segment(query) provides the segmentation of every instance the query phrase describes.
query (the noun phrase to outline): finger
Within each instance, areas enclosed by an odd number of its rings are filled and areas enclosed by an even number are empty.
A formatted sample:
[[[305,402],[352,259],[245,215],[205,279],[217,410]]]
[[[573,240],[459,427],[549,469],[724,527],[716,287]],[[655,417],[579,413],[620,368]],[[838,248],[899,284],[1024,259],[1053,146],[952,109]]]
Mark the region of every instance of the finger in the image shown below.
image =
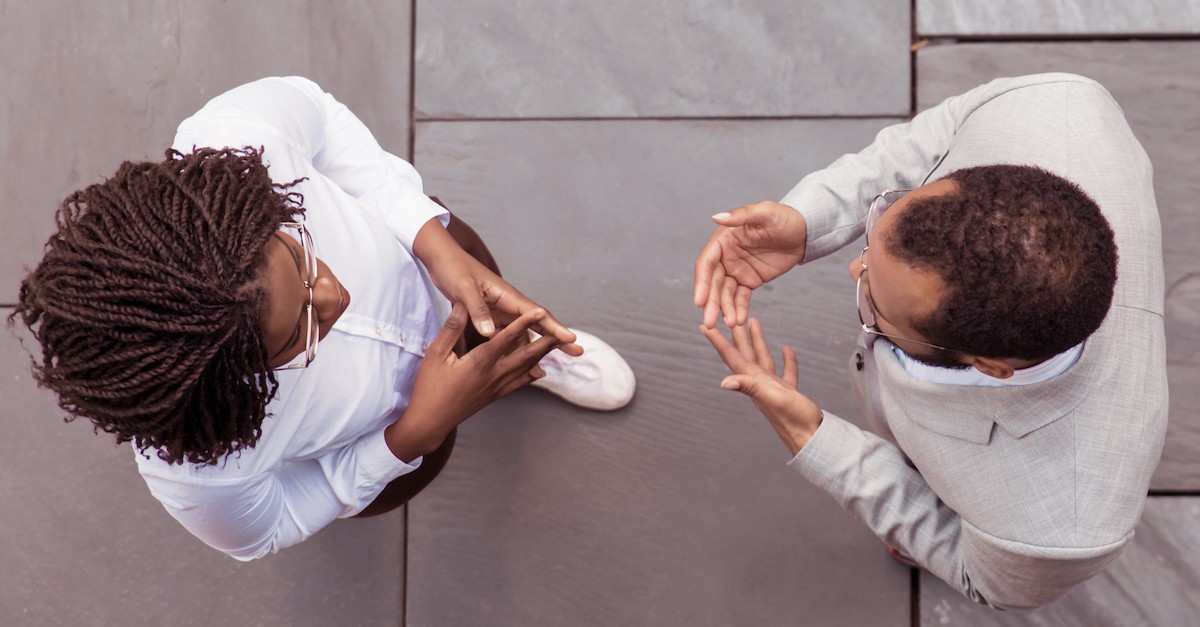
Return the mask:
[[[782,350],[784,362],[782,378],[786,384],[795,389],[798,384],[798,361],[794,350],[789,346],[785,345]]]
[[[731,328],[734,345],[742,356],[748,361],[757,364],[757,356],[755,355],[753,347],[747,333],[745,326],[736,325]]]
[[[705,305],[703,317],[704,325],[709,328],[715,328],[720,311],[719,304],[719,294],[722,283],[725,277],[725,271],[723,265],[717,265],[714,269],[711,278],[707,301]]]
[[[755,318],[750,318],[749,323],[749,334],[756,361],[763,369],[773,374],[776,372],[776,365],[766,341],[763,329],[760,321]]]
[[[721,309],[726,325],[731,327],[736,325],[736,310],[734,304],[734,294],[738,285],[736,280],[731,277],[726,276],[722,284],[721,293]]]
[[[502,398],[522,388],[527,386],[538,378],[531,373],[527,372],[522,374],[511,381],[505,383],[500,389],[496,398]]]
[[[700,330],[711,343],[721,359],[734,373],[739,374],[751,372],[751,364],[741,354],[736,347],[732,345],[722,332],[714,328],[708,328],[701,325]]]
[[[528,371],[536,368],[541,371],[541,367],[536,364],[551,351],[560,346],[560,342],[553,335],[542,336],[522,347],[509,353],[516,361],[510,365],[505,363],[506,370],[509,366],[516,371]]]
[[[490,338],[495,332],[496,326],[491,313],[491,309],[477,288],[472,287],[460,291],[461,297],[475,329],[482,335]]]
[[[450,314],[437,335],[426,349],[426,356],[431,356],[443,358],[451,354],[456,344],[462,336],[466,327],[467,317],[466,309],[463,304],[456,302],[452,307]]]
[[[559,343],[563,345],[565,351],[575,356],[581,355],[583,351],[582,347],[574,343],[577,339],[577,335],[565,325],[555,318],[552,313],[546,310],[546,315],[543,320],[532,327],[536,332],[544,336],[549,335],[555,337]],[[577,353],[570,350],[578,349]]]
[[[745,324],[748,318],[748,309],[752,291],[749,287],[743,285],[739,285],[734,296],[734,305],[736,312],[736,324]]]
[[[527,340],[529,331],[532,330],[533,325],[541,323],[548,314],[542,307],[537,307],[522,313],[519,317],[496,334],[489,343],[495,342],[500,348],[506,352],[523,340]],[[541,338],[552,338],[553,342],[560,343],[554,335],[545,335]]]
[[[745,205],[726,212],[718,213],[712,216],[713,221],[721,226],[730,227],[735,227],[744,225],[755,216],[754,205]]]
[[[721,252],[720,245],[716,238],[721,229],[717,229],[702,249],[694,266],[694,305],[699,308],[704,307],[708,301],[712,276],[715,268],[720,264]]]

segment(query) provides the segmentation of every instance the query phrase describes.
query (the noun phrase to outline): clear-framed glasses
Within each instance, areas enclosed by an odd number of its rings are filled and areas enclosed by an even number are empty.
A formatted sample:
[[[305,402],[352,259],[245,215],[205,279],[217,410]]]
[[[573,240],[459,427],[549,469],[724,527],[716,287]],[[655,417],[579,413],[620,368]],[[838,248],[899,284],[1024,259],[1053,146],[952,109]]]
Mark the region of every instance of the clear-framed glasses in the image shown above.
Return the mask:
[[[304,330],[305,338],[305,350],[303,354],[287,364],[274,370],[285,370],[306,368],[315,358],[319,341],[319,321],[313,303],[314,295],[313,291],[317,279],[318,267],[315,249],[311,236],[305,224],[301,222],[282,222],[281,227],[289,230],[296,234],[302,250],[304,274],[303,279],[304,285],[308,292],[308,299],[305,305],[302,319],[306,321]]]
[[[892,190],[888,189],[876,196],[870,205],[867,216],[865,237],[866,243],[860,255],[860,261],[861,269],[856,282],[856,301],[858,313],[863,332],[869,334],[887,338],[891,340],[899,340],[930,347],[939,350],[952,350],[930,343],[883,333],[879,329],[877,324],[878,319],[873,302],[864,290],[864,279],[869,268],[865,262],[865,255],[870,247],[870,234],[881,217],[892,205],[906,194],[913,190],[907,189]]]

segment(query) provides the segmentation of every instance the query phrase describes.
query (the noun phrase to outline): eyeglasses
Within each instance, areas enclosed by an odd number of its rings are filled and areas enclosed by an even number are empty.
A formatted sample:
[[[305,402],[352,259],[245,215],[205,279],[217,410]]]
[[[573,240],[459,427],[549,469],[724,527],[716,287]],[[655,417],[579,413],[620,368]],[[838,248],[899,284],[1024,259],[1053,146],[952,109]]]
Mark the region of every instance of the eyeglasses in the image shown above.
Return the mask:
[[[863,333],[884,337],[894,341],[899,340],[929,347],[940,350],[951,350],[937,345],[921,341],[883,333],[879,329],[877,323],[877,315],[872,301],[864,292],[864,278],[868,270],[865,260],[865,255],[869,248],[869,235],[883,214],[897,201],[912,190],[908,189],[891,190],[889,189],[876,196],[871,204],[867,214],[865,238],[867,244],[863,249],[860,255],[861,270],[856,282],[856,289],[857,309]]]
[[[294,359],[289,363],[274,370],[285,370],[306,368],[315,358],[319,341],[319,322],[313,303],[314,295],[313,291],[317,278],[318,266],[313,243],[310,233],[304,223],[298,222],[283,222],[280,227],[293,230],[297,233],[303,254],[304,274],[303,281],[308,293],[308,299],[305,305],[305,316],[307,321],[306,332],[306,348],[303,354],[304,360]]]

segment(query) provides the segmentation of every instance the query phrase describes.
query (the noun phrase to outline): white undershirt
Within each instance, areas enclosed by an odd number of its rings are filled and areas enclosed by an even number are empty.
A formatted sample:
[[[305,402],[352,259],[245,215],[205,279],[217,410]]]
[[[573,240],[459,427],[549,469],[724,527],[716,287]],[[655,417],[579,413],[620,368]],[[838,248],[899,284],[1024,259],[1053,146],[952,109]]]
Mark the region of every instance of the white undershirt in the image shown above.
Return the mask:
[[[1013,375],[1006,379],[1000,379],[989,376],[972,367],[964,370],[958,370],[927,365],[916,360],[893,345],[893,350],[907,373],[915,379],[931,383],[972,386],[999,387],[1027,385],[1046,381],[1066,371],[1078,361],[1083,349],[1083,342],[1063,352],[1032,367],[1015,370]]]

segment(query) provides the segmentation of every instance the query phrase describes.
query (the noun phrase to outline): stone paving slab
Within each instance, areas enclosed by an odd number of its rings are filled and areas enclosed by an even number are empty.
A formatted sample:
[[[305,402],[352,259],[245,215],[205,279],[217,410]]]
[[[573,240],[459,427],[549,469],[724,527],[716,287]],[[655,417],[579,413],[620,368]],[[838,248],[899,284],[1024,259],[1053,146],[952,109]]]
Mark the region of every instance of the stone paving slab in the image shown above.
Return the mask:
[[[1082,584],[1058,601],[1038,610],[1001,612],[974,603],[926,572],[922,572],[920,584],[920,616],[922,626],[966,625],[981,627],[1179,627],[1197,624],[1200,612],[1200,531],[1195,523],[1200,516],[1200,497],[1154,497],[1149,500],[1142,520],[1131,543],[1118,558],[1096,577]]]
[[[478,0],[442,0],[418,3],[416,55],[416,115],[418,119],[497,118],[694,117],[829,115],[904,115],[910,110],[910,4],[906,1],[847,0],[835,3],[809,2],[750,3],[727,0],[658,3],[629,0],[594,2],[555,0],[515,4]]]
[[[317,0],[238,3],[156,0],[128,3],[0,0],[0,69],[5,97],[0,99],[0,198],[0,219],[0,304],[13,304],[23,269],[35,263],[52,229],[54,210],[69,192],[113,174],[122,160],[161,159],[179,122],[216,95],[236,85],[268,75],[306,74],[347,104],[373,129],[383,146],[404,156],[408,150],[410,3],[370,0],[330,3]]]
[[[1200,196],[1200,154],[1194,138],[1200,122],[1200,66],[1193,61],[1200,57],[1200,41],[1192,42],[1130,42],[948,45],[927,47],[918,53],[918,105],[920,110],[996,77],[1051,71],[1075,72],[1095,79],[1106,86],[1123,109],[1134,132],[1148,152],[1155,169],[1155,189],[1161,217],[1167,293],[1165,316],[1171,412],[1166,447],[1150,488],[1154,490],[1200,490],[1200,394],[1200,284],[1200,212],[1195,199]]]
[[[624,354],[639,377],[639,392],[630,408],[611,414],[596,414],[568,407],[540,390],[522,391],[478,414],[461,428],[458,448],[442,477],[411,505],[408,594],[411,625],[713,625],[908,625],[910,572],[891,561],[871,532],[786,466],[788,452],[746,398],[717,389],[724,369],[697,329],[699,314],[691,305],[691,264],[711,230],[710,214],[748,202],[781,196],[804,174],[865,145],[891,120],[794,121],[417,122],[416,161],[429,193],[437,194],[486,238],[507,277],[570,325],[595,332]],[[798,347],[803,387],[824,407],[852,419],[858,414],[846,371],[855,333],[854,296],[845,266],[858,251],[849,249],[778,280],[754,298],[776,352],[783,341]]]
[[[1150,34],[1157,35],[1200,34],[1200,0],[1139,0],[1135,2],[1124,0],[994,0],[987,2],[963,2],[959,0],[916,0],[916,25],[919,36],[1058,36]]]
[[[10,333],[0,333],[0,394],[5,406],[5,437],[0,439],[4,471],[0,475],[0,564],[0,622],[7,627],[61,625],[257,625],[262,626],[399,625],[402,607],[404,543],[402,510],[364,521],[338,521],[304,543],[245,565],[203,545],[166,513],[138,474],[130,445],[114,446],[111,435],[95,435],[86,419],[65,424],[51,394],[34,386],[26,353]]]

